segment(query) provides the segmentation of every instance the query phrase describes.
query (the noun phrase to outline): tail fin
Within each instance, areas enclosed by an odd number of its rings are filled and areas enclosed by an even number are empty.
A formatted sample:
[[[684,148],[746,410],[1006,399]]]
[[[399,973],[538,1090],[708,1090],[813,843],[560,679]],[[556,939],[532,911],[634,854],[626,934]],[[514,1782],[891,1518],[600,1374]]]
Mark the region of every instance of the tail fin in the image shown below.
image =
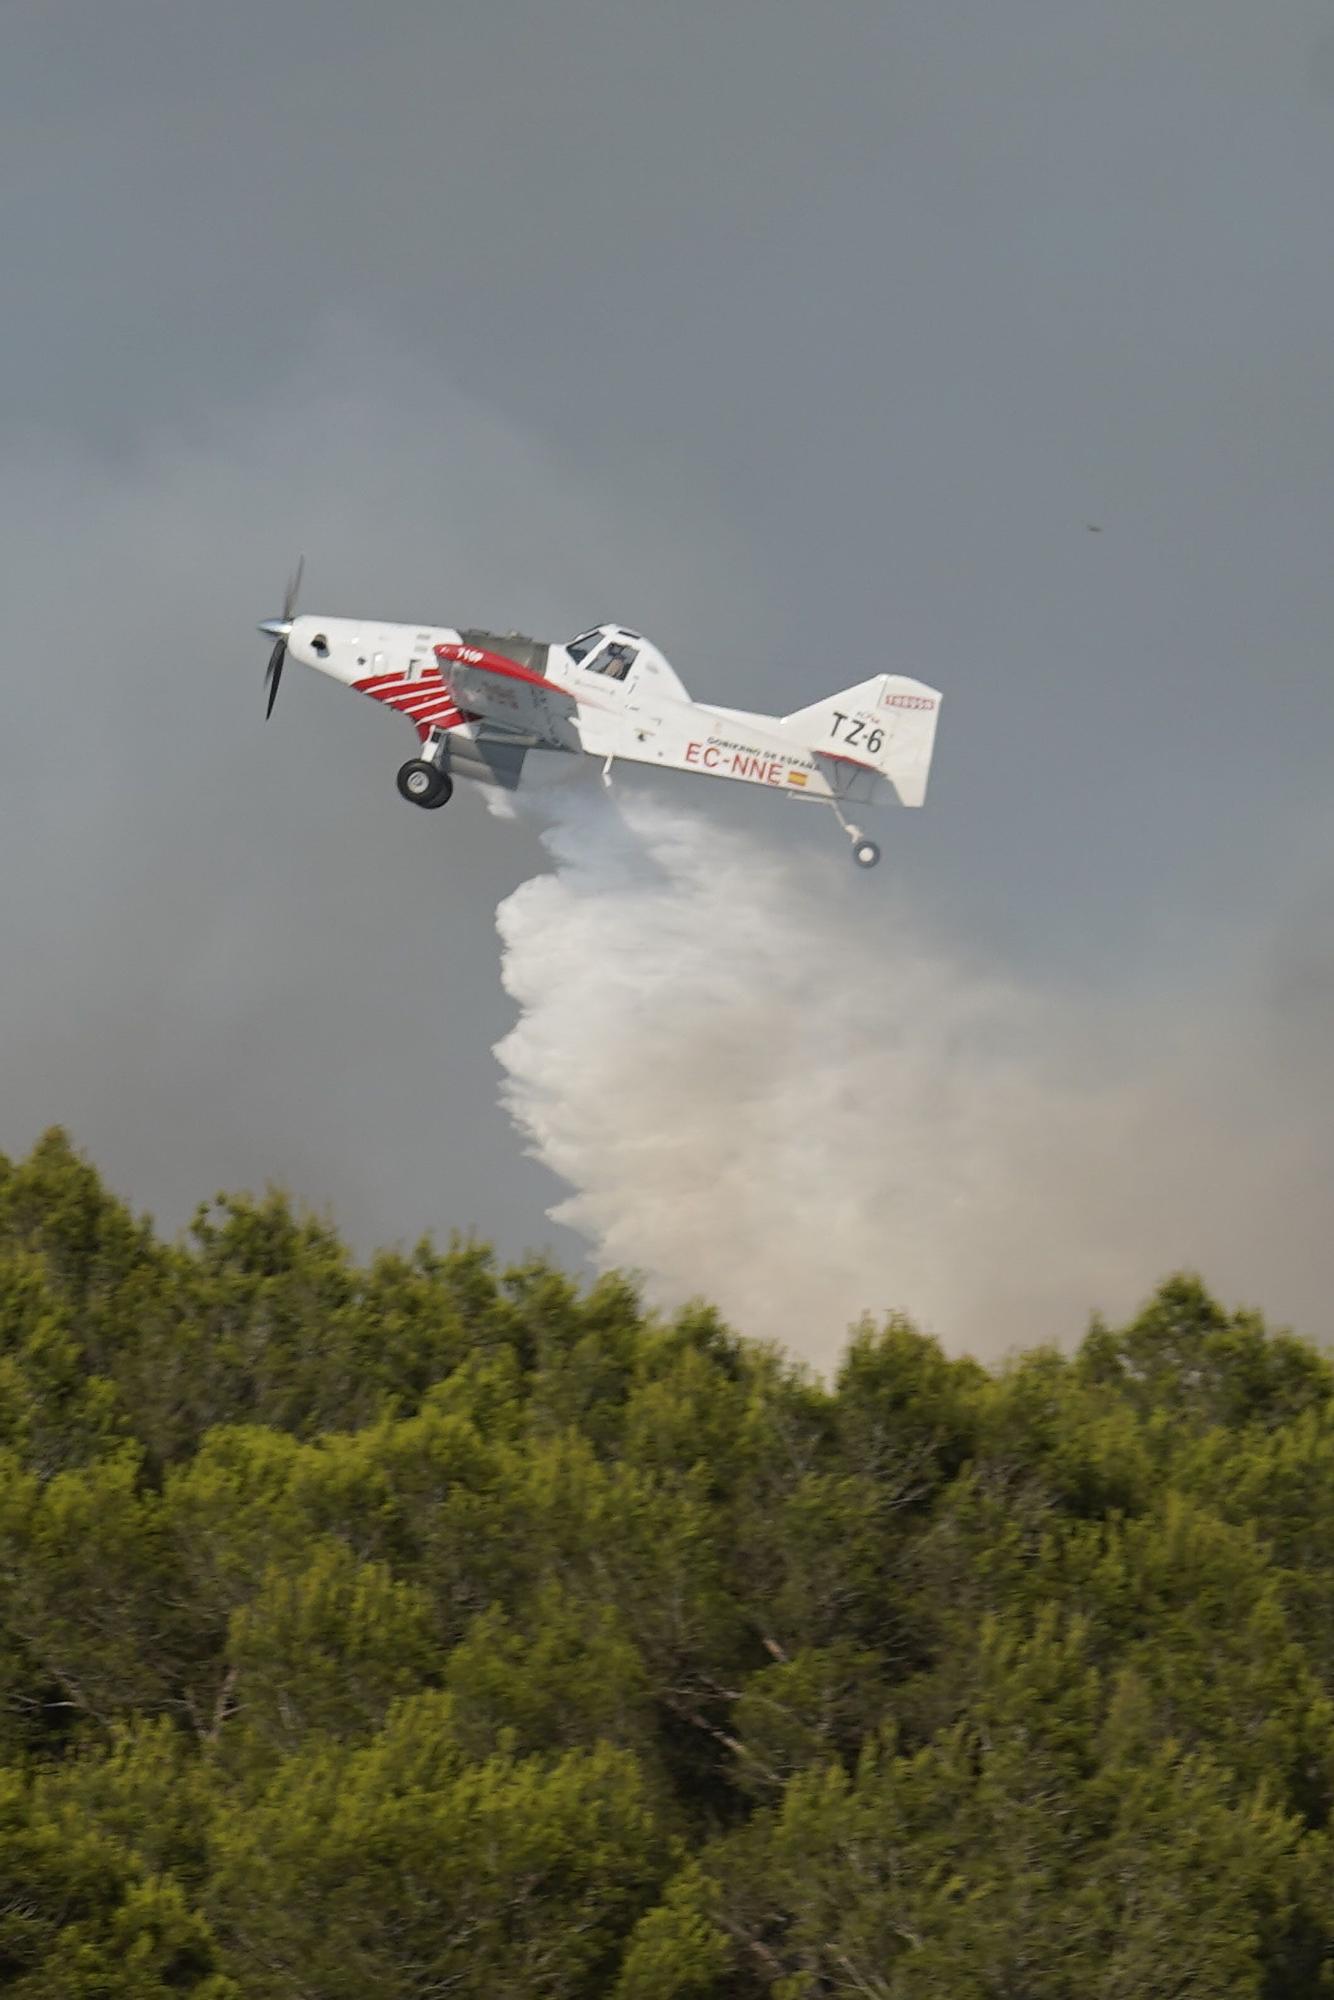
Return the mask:
[[[783,718],[783,727],[815,753],[858,764],[889,778],[904,806],[920,806],[924,802],[941,700],[940,692],[918,681],[903,676],[883,674]]]

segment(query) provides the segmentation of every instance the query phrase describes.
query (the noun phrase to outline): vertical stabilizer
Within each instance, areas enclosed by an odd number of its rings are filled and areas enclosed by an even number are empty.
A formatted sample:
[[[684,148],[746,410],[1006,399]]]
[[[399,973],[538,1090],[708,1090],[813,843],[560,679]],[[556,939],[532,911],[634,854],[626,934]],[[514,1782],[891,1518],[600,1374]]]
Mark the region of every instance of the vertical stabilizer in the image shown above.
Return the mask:
[[[873,770],[890,780],[904,806],[920,806],[924,802],[942,696],[939,691],[906,676],[883,674],[784,717],[782,727],[814,752]]]

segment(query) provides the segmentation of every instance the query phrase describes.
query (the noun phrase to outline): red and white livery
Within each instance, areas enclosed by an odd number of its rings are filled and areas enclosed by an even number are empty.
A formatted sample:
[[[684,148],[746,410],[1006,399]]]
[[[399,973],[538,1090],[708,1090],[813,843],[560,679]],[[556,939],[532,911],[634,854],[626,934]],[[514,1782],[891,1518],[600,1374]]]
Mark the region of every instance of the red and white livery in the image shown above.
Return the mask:
[[[445,805],[459,776],[514,790],[530,751],[584,753],[600,760],[606,778],[619,760],[727,779],[832,807],[861,867],[874,866],[880,850],[849,817],[849,811],[892,801],[916,808],[924,802],[941,700],[939,691],[902,675],[878,672],[841,692],[781,718],[694,702],[660,650],[636,632],[617,624],[599,624],[564,644],[487,631],[295,614],[295,578],[281,617],[259,628],[275,641],[268,669],[269,713],[288,656],[407,716],[417,731],[420,751],[398,773],[398,789],[407,800],[429,810]]]

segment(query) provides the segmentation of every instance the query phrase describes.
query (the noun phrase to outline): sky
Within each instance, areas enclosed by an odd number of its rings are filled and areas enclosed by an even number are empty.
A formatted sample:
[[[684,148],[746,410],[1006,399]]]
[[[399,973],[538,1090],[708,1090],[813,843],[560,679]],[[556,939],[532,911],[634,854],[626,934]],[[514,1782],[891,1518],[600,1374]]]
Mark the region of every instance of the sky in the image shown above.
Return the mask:
[[[259,636],[301,551],[305,608],[569,634],[607,616],[651,633],[699,696],[784,713],[886,665],[946,691],[929,806],[885,820],[881,869],[862,879],[824,819],[664,776],[628,781],[629,817],[590,821],[586,839],[653,853],[661,807],[718,848],[741,943],[768,907],[813,974],[792,1015],[846,989],[842,1089],[877,999],[916,993],[909,962],[951,968],[948,1005],[1003,991],[1030,1050],[1023,1175],[971,1056],[894,1029],[903,1063],[950,1086],[915,1212],[933,1255],[886,1253],[860,1303],[913,1310],[954,1348],[1076,1333],[1090,1308],[1126,1311],[1174,1264],[1205,1256],[1221,1287],[1327,1338],[1334,1249],[1325,1242],[1334,1151],[1333,671],[1334,22],[1317,0],[984,4],[984,0],[455,1],[2,2],[0,213],[6,304],[0,395],[0,564],[8,648],[0,779],[10,864],[0,883],[0,1148],[16,1155],[59,1120],[129,1199],[173,1231],[215,1190],[281,1182],[367,1244],[471,1228],[511,1255],[546,1246],[573,1269],[627,1260],[669,1304],[690,1276],[649,1225],[660,1178],[608,1214],[587,1116],[571,1151],[586,1031],[533,969],[570,985],[557,931],[588,903],[586,858],[543,845],[541,811],[501,821],[463,791],[444,814],[413,814],[393,789],[407,726],[293,670],[265,726]],[[1137,1105],[1134,1133],[1089,1118],[1117,1171],[1069,1215],[1078,1115],[1050,1110],[1053,1058],[1098,1102]],[[702,1264],[744,1331],[764,1332],[774,1307],[716,1244]],[[858,1299],[857,1278],[827,1286],[829,1326],[784,1337],[821,1362]],[[985,1233],[948,1196],[965,1156],[991,1160]],[[687,1053],[644,1036],[620,1076],[628,1120],[648,1074]],[[672,923],[708,916],[723,954],[715,886],[686,867]],[[906,1092],[884,1091],[883,1153],[903,1150]],[[530,1022],[542,1076],[493,1050]],[[803,1195],[801,1146],[774,1226],[789,1238]],[[649,995],[667,1025],[684,994],[668,961]],[[622,954],[647,905],[588,944]],[[1145,1203],[1148,1155],[1179,1163]],[[1050,1273],[1059,1230],[1090,1246]],[[679,1142],[659,1100],[654,1140]]]

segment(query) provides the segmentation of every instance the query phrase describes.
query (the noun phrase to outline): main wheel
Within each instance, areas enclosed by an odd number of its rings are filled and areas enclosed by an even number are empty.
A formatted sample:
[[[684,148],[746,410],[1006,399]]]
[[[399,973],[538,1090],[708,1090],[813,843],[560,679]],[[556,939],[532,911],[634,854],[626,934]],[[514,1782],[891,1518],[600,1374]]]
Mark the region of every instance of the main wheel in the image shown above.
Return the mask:
[[[445,804],[452,795],[453,785],[448,774],[433,763],[420,759],[413,759],[403,765],[397,775],[397,785],[401,795],[410,802],[427,809],[436,808]]]
[[[871,840],[859,839],[854,843],[852,851],[854,861],[859,868],[870,868],[875,866],[880,858],[880,850],[877,844]]]

